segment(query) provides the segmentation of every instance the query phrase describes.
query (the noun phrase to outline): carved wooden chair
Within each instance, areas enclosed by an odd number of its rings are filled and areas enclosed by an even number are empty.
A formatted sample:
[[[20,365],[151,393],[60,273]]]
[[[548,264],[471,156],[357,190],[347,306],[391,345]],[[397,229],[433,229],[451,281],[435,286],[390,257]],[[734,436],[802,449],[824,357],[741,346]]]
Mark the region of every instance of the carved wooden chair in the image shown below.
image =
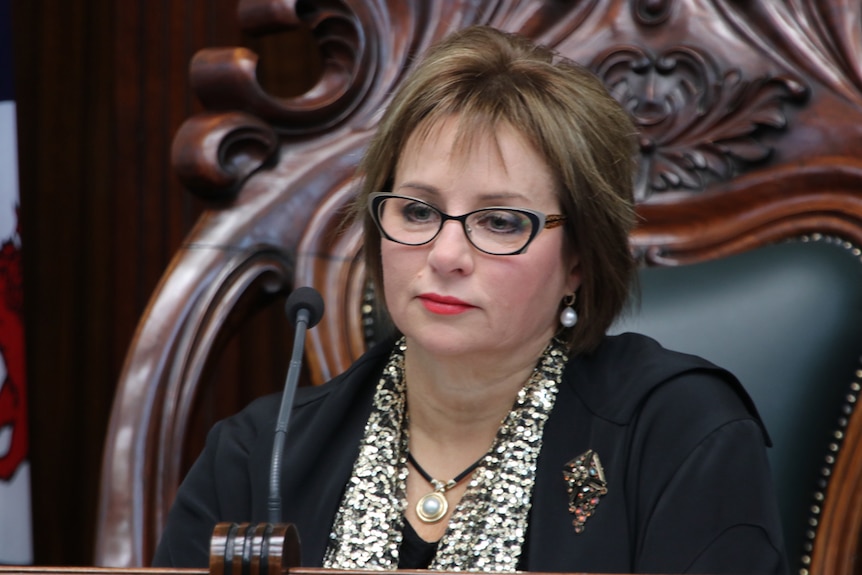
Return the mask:
[[[642,329],[670,346],[699,353],[734,370],[754,395],[776,444],[771,455],[784,511],[790,564],[803,575],[859,572],[855,560],[862,542],[862,416],[853,409],[862,383],[862,69],[862,4],[848,0],[735,1],[731,0],[437,1],[325,0],[302,2],[241,0],[240,25],[256,32],[306,26],[318,42],[323,72],[315,88],[293,99],[271,97],[255,80],[256,55],[245,49],[213,49],[200,52],[191,63],[192,83],[207,112],[188,119],[175,137],[173,162],[184,185],[210,205],[171,264],[141,321],[120,381],[106,445],[96,561],[104,565],[143,565],[149,561],[175,490],[196,451],[188,417],[209,384],[213,358],[234,328],[260,306],[272,305],[297,285],[313,285],[323,293],[328,309],[321,324],[309,333],[307,383],[318,384],[347,367],[375,336],[356,228],[339,232],[343,209],[354,192],[353,171],[388,95],[417,54],[451,30],[479,22],[526,34],[595,69],[634,117],[641,132],[638,198],[642,220],[631,241],[644,266],[642,302],[615,329]]]

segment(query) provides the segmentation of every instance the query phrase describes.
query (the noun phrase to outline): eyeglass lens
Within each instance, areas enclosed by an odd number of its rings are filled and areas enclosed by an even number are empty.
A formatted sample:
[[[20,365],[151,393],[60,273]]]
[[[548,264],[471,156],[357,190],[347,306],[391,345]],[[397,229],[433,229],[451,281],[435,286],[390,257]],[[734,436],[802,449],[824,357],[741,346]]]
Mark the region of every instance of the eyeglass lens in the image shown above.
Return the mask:
[[[434,239],[441,229],[446,219],[457,219],[461,221],[468,239],[480,250],[493,254],[510,254],[518,251],[525,247],[532,237],[534,223],[527,214],[515,209],[496,208],[482,209],[457,217],[446,217],[435,207],[415,199],[396,196],[390,196],[381,201],[378,206],[378,220],[385,233],[393,240],[408,245],[422,245]]]

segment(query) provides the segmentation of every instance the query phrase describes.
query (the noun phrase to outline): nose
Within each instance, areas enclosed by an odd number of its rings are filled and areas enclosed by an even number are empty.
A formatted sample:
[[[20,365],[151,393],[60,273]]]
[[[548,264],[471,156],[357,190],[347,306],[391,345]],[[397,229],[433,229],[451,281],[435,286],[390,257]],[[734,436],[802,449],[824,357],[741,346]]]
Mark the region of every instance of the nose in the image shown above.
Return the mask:
[[[466,231],[460,222],[451,220],[445,222],[437,236],[432,243],[428,258],[429,265],[436,271],[440,273],[458,272],[463,273],[470,273],[473,268],[475,250],[466,235]]]

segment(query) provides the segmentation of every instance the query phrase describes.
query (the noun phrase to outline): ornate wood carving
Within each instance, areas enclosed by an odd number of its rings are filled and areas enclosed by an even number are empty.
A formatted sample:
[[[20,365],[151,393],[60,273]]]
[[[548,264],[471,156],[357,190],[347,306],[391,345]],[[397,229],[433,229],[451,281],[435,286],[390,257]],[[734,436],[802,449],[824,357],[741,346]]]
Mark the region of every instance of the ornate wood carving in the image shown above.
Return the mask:
[[[188,189],[199,196],[216,202],[234,199],[240,185],[255,171],[272,158],[277,151],[278,138],[272,127],[256,117],[237,112],[203,114],[192,117],[182,125],[175,138],[172,153],[172,162],[179,178]]]
[[[787,121],[782,109],[782,95],[805,96],[806,90],[796,82],[785,78],[744,79],[739,70],[722,70],[706,51],[696,47],[679,45],[657,54],[635,47],[614,48],[594,59],[591,67],[605,82],[616,98],[626,106],[640,130],[641,171],[636,188],[636,196],[641,202],[655,193],[678,190],[701,193],[712,183],[729,180],[750,164],[765,161],[772,151],[754,133],[761,127],[784,128]]]

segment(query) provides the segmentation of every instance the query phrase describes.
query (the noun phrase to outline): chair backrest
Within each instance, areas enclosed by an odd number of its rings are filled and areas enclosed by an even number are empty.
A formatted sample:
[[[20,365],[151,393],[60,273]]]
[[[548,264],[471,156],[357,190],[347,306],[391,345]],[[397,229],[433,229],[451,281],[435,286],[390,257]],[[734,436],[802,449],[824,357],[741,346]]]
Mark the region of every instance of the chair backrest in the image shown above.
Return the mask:
[[[862,462],[841,446],[862,381],[862,262],[860,251],[832,238],[803,237],[796,241],[767,246],[725,258],[679,267],[646,269],[641,272],[641,303],[613,327],[614,332],[635,331],[653,336],[667,347],[704,356],[736,373],[754,399],[774,442],[769,454],[776,481],[790,563],[805,568],[815,544],[824,545],[826,536],[816,528],[824,515],[822,508],[826,494],[845,505],[834,493],[843,486],[829,485],[839,453],[858,468]]]
[[[271,3],[243,0],[238,8],[242,27],[259,32],[306,26],[319,42],[322,74],[314,89],[291,100],[269,95],[255,79],[256,55],[242,48],[201,51],[191,63],[192,84],[207,111],[187,120],[175,137],[173,162],[186,187],[211,205],[174,258],[140,323],[120,380],[105,448],[96,561],[104,565],[140,565],[148,563],[177,487],[198,446],[189,446],[191,412],[208,385],[213,361],[234,327],[263,305],[271,305],[295,286],[312,285],[322,291],[328,309],[321,324],[308,334],[308,383],[319,383],[347,367],[374,336],[357,228],[341,229],[343,211],[354,191],[353,171],[387,98],[417,54],[449,31],[480,22],[527,35],[592,68],[633,115],[642,135],[637,189],[641,221],[631,243],[643,263],[643,304],[618,325],[653,333],[669,346],[697,352],[735,370],[756,398],[776,443],[772,459],[782,499],[791,564],[809,573],[851,573],[862,536],[862,418],[853,409],[861,384],[862,150],[862,5],[845,0],[796,0],[792,2],[712,0],[594,0],[564,3],[438,0],[392,4],[379,0],[322,0],[312,3]]]

